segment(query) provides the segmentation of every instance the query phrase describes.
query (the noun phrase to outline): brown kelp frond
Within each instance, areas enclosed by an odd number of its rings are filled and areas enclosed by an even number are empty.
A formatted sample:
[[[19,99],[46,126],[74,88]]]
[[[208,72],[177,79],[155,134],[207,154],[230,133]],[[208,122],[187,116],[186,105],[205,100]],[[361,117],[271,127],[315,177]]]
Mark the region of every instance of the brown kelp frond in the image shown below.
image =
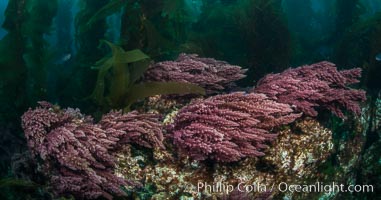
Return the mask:
[[[145,71],[144,67],[145,68],[148,68],[148,61],[143,64],[138,66],[144,68],[140,70],[136,69],[137,66],[133,67],[129,66],[130,63],[139,62],[150,58],[140,50],[125,51],[120,47],[110,42],[103,40],[102,42],[106,44],[110,47],[112,53],[111,56],[107,56],[98,61],[94,67],[94,68],[99,70],[96,85],[90,97],[94,100],[99,104],[105,104],[106,79],[106,75],[111,71],[112,75],[110,82],[110,91],[106,98],[111,99],[115,104],[119,97],[123,96],[130,84],[130,81],[138,79],[138,77],[130,78],[129,68],[133,68],[134,76],[139,76],[143,75],[136,72],[141,71]]]
[[[205,95],[205,89],[197,85],[189,83],[179,82],[145,82],[147,83],[136,84],[131,87],[129,92],[135,95],[130,95],[126,97],[125,104],[128,106],[140,99],[144,99],[144,98],[156,95],[163,95],[176,94],[183,95],[192,93],[193,94],[198,94]]]
[[[202,88],[196,85],[188,83],[187,84],[175,82],[163,83],[157,82],[136,84],[137,82],[146,71],[148,69],[150,61],[149,57],[140,50],[137,49],[129,51],[125,51],[119,46],[107,41],[101,41],[109,46],[111,50],[111,54],[98,61],[93,68],[99,70],[96,85],[90,97],[92,99],[98,104],[108,108],[125,108],[126,111],[136,101],[150,96],[162,94],[188,94],[192,93],[197,94],[205,94],[205,90]]]
[[[88,21],[85,28],[86,29],[90,27],[95,24],[98,20],[103,19],[121,10],[121,8],[125,6],[127,2],[127,0],[113,0],[111,1],[96,12]]]

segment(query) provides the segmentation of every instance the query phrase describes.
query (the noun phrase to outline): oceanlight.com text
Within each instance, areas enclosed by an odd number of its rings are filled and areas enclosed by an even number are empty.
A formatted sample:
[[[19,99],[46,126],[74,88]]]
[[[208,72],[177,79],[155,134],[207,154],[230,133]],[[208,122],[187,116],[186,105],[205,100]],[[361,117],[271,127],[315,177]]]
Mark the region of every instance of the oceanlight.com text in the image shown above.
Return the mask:
[[[367,193],[375,191],[373,185],[350,185],[340,184],[335,182],[325,183],[321,182],[317,182],[313,184],[291,184],[284,182],[278,184],[274,184],[268,185],[257,183],[248,183],[242,182],[237,185],[227,184],[228,183],[219,182],[212,184],[205,182],[199,182],[197,186],[197,192],[215,193],[228,194],[236,190],[243,193],[258,192],[260,193],[265,192],[271,192],[277,190],[283,193],[289,192],[314,193],[312,192],[325,193],[352,192],[358,193],[362,192]]]
[[[332,182],[328,184],[326,184],[322,182],[317,182],[314,184],[307,185],[289,184],[285,182],[282,182],[279,184],[277,189],[281,192],[307,192],[305,193],[314,192],[332,193],[343,192],[357,192],[355,193],[364,192],[372,192],[375,190],[374,189],[373,185],[349,185],[339,184],[335,182]]]

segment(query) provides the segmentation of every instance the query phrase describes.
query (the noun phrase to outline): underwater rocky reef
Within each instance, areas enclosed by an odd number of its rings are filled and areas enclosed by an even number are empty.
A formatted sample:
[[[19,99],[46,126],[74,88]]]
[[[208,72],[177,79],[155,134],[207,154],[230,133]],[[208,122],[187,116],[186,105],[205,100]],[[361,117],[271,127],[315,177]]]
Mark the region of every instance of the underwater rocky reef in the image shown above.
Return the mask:
[[[288,200],[311,199],[331,200],[335,199],[362,200],[378,199],[381,189],[381,0],[117,0],[1,0],[0,8],[0,200],[128,199],[143,200],[226,200],[277,199]]]
[[[110,200],[114,196],[133,196],[140,195],[142,199],[150,198],[155,199],[233,199],[229,196],[238,192],[239,199],[271,199],[278,196],[303,197],[309,194],[285,193],[269,188],[262,191],[253,190],[253,183],[263,186],[285,182],[306,184],[327,181],[332,177],[318,173],[318,167],[328,159],[333,150],[332,131],[324,127],[316,118],[318,110],[327,110],[344,119],[344,110],[351,112],[358,123],[361,118],[360,103],[366,100],[365,91],[348,87],[357,82],[361,75],[361,69],[355,69],[338,71],[333,63],[322,62],[287,70],[283,72],[266,76],[250,91],[238,91],[218,94],[198,95],[162,95],[148,98],[143,110],[112,111],[102,116],[98,122],[76,109],[71,108],[63,109],[47,102],[40,102],[38,108],[28,110],[22,117],[22,124],[31,154],[31,158],[40,173],[44,175],[52,192],[59,196],[73,197],[80,199],[92,199],[102,197]],[[152,77],[166,81],[180,80],[201,86],[207,91],[217,91],[233,85],[233,81],[244,77],[244,70],[215,59],[182,54],[176,61],[167,61],[151,65],[147,78]],[[245,187],[245,191],[229,191],[223,184],[239,187],[242,182],[249,183]],[[200,185],[221,185],[219,190],[200,190]],[[354,131],[361,134],[365,128],[359,124]],[[226,73],[230,79],[225,78]]]

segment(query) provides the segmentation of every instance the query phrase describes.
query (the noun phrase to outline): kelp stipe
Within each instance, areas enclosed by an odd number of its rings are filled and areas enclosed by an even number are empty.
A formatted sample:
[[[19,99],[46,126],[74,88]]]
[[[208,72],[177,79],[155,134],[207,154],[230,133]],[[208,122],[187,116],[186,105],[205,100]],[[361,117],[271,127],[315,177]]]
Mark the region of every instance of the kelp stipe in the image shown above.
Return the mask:
[[[24,1],[10,0],[5,13],[6,18],[2,27],[9,33],[0,41],[0,72],[1,84],[13,86],[11,87],[4,87],[4,100],[0,99],[3,104],[9,105],[6,111],[1,113],[13,113],[18,109],[24,109],[29,104],[46,96],[46,88],[47,50],[47,46],[46,35],[50,33],[53,19],[57,11],[57,0],[50,1],[42,0],[34,0]],[[12,101],[7,103],[6,98]]]
[[[111,0],[111,1],[98,10],[88,21],[85,26],[84,25],[82,31],[84,31],[91,27],[99,20],[104,19],[109,16],[119,11],[126,5],[127,1],[128,0]]]

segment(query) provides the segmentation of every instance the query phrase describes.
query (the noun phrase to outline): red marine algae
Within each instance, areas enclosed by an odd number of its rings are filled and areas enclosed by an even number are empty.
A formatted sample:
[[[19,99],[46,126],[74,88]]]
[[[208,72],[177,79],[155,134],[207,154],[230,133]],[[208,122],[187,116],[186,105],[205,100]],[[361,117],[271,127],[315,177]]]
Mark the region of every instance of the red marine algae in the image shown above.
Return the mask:
[[[196,160],[201,160],[210,159],[223,162],[228,162],[237,161],[243,158],[247,157],[264,156],[262,150],[267,147],[266,142],[275,139],[278,134],[270,132],[274,127],[291,123],[302,114],[293,114],[293,109],[287,104],[278,103],[270,99],[265,94],[259,94],[239,92],[234,93],[214,96],[200,101],[195,102],[181,109],[177,115],[170,131],[174,134],[174,143],[179,149],[183,153]]]
[[[243,69],[239,66],[231,65],[226,62],[213,59],[214,58],[201,58],[194,54],[180,54],[176,61],[166,61],[153,64],[147,71],[145,74],[145,78],[149,81],[164,81],[162,82],[172,81],[192,83],[200,86],[204,88],[208,94],[214,94],[222,90],[235,86],[234,82],[247,76],[243,74],[248,70]]]
[[[327,109],[336,115],[341,118],[345,118],[342,109],[346,109],[358,115],[361,112],[359,102],[365,101],[366,98],[365,91],[348,88],[348,85],[359,82],[358,80],[361,76],[361,69],[359,68],[348,70],[338,71],[334,64],[329,62],[324,61],[307,66],[303,66],[285,71],[277,74],[270,74],[261,79],[253,90],[253,92],[266,94],[270,98],[281,103],[286,103],[295,106],[296,110],[310,116],[317,116],[317,112],[315,108],[321,107]]]
[[[93,199],[101,196],[110,200],[113,195],[121,196],[125,194],[120,187],[128,185],[136,186],[137,184],[116,176],[114,173],[116,162],[115,155],[122,145],[133,143],[147,147],[162,147],[162,140],[161,125],[157,119],[157,115],[149,114],[141,114],[134,112],[124,114],[115,111],[107,114],[103,117],[100,123],[95,124],[90,117],[82,115],[79,110],[69,109],[60,109],[48,103],[42,102],[40,107],[35,108],[34,110],[30,109],[22,116],[22,125],[30,149],[37,161],[42,159],[42,170],[46,175],[55,193],[59,195],[65,195],[70,194],[77,198]]]

